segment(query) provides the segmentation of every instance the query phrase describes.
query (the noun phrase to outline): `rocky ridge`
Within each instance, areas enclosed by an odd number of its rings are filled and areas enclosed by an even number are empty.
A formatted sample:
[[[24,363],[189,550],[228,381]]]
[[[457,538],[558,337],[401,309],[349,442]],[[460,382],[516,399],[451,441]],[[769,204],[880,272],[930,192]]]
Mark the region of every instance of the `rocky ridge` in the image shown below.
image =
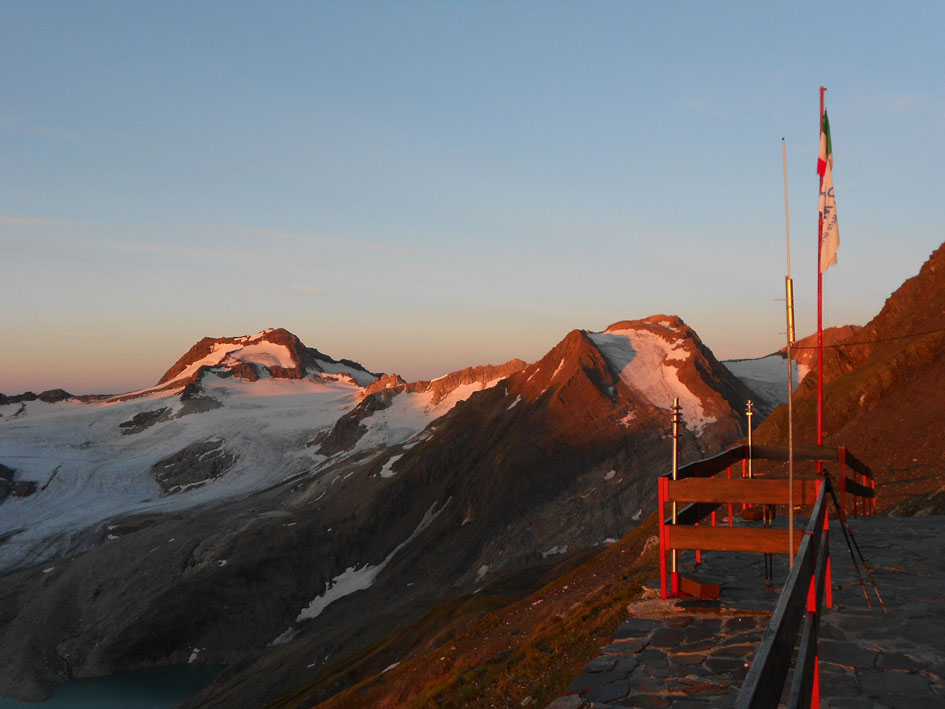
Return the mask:
[[[945,484],[942,462],[945,420],[940,402],[945,400],[945,243],[933,252],[916,276],[909,279],[887,299],[880,313],[861,329],[824,349],[824,428],[826,445],[845,445],[860,458],[877,469],[879,508],[891,508],[913,497],[933,494]],[[795,442],[814,443],[816,432],[816,370],[811,371],[799,388],[794,401]],[[787,438],[787,407],[779,408],[759,427],[756,440],[761,443],[784,443]]]

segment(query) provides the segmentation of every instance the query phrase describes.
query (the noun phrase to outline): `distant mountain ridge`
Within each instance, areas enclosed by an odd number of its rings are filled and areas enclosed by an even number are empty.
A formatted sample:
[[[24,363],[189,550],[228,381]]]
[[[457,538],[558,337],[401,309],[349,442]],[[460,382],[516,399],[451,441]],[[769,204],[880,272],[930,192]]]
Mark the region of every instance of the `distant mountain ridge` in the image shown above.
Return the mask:
[[[740,412],[749,391],[718,363],[688,326],[673,315],[616,323],[602,333],[574,330],[538,361],[466,368],[435,380],[409,383],[394,374],[377,375],[350,361],[330,358],[279,329],[233,338],[204,338],[177,360],[155,387],[93,403],[32,401],[0,408],[0,460],[16,472],[16,480],[37,485],[34,495],[5,500],[0,523],[0,565],[7,569],[1,602],[9,610],[0,626],[0,691],[36,699],[66,676],[83,677],[135,667],[196,661],[244,667],[199,700],[210,705],[259,704],[301,681],[337,653],[354,652],[440,601],[507,574],[584,553],[626,533],[653,504],[652,475],[668,466],[669,405],[677,395],[683,402],[682,456],[688,460],[720,449],[745,432]],[[52,621],[55,632],[36,635]]]
[[[414,544],[391,557],[389,551],[378,551],[370,562],[357,555],[336,559],[326,596],[335,585],[354,584],[358,570],[384,569],[365,589],[318,608],[319,615],[310,621],[295,619],[283,636],[290,640],[259,657],[233,677],[199,694],[187,706],[225,707],[241,698],[258,704],[317,674],[299,660],[323,655],[330,641],[323,633],[369,641],[404,623],[395,599],[409,597],[412,589],[451,588],[466,592],[523,569],[581,553],[624,535],[655,503],[654,475],[669,465],[670,414],[663,405],[679,393],[690,416],[680,442],[684,460],[721,450],[746,430],[739,414],[749,391],[714,359],[692,330],[676,316],[657,316],[637,321],[620,321],[601,333],[573,330],[538,361],[521,368],[496,384],[472,394],[414,438],[342,474],[387,480],[387,494],[359,502],[360,515],[388,532],[400,523],[395,540],[411,536],[416,522],[397,523],[435,516]],[[337,510],[344,492],[313,481],[301,485],[298,495]],[[312,688],[303,703],[311,706],[344,685]],[[364,610],[377,604],[392,610],[372,612]],[[248,686],[255,686],[259,693],[246,697]],[[381,410],[359,420],[366,425]],[[632,363],[648,365],[637,372]]]

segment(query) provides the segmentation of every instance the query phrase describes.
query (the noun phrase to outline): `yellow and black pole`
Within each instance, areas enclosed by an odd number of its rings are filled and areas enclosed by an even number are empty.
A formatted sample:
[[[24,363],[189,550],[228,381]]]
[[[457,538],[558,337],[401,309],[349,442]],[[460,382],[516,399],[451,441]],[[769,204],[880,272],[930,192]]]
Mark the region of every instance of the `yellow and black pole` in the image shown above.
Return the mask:
[[[791,276],[790,240],[785,141],[782,137],[782,160],[784,179],[785,213],[787,252],[787,273],[785,280],[787,341],[786,354],[788,369],[787,411],[788,415],[788,506],[789,532],[789,564],[793,567],[794,557],[794,515],[793,482],[794,478],[793,421],[792,401],[793,393],[793,373],[792,346],[795,341],[795,329],[793,283]]]

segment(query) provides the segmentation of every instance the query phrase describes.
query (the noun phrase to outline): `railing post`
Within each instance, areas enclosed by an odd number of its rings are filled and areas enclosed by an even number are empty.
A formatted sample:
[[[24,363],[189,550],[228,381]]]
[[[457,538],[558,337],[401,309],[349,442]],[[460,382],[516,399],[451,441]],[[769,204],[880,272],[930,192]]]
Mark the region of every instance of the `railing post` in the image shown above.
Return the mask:
[[[820,705],[819,671],[819,655],[815,653],[814,661],[813,676],[811,700],[811,707],[819,709]]]
[[[695,562],[696,566],[701,565],[701,550],[697,549],[696,551],[695,549]],[[696,522],[694,526],[698,527],[700,522]]]
[[[728,504],[728,510],[729,526],[732,527],[733,525],[733,505],[730,501]],[[732,470],[731,465],[729,465],[727,471],[727,476],[730,480],[732,475],[731,476]]]
[[[846,450],[844,446],[838,446],[838,459],[840,466],[841,492],[841,506],[844,516],[846,513],[845,499],[846,483],[846,465],[845,454]],[[857,500],[855,495],[852,501],[852,514],[855,519],[857,516]]]
[[[846,514],[846,480],[845,475],[840,475],[840,513],[845,516]]]
[[[747,470],[746,460],[744,457],[741,462],[742,466],[742,477],[743,479],[748,477]],[[751,505],[745,503],[741,503],[741,509],[744,510]]]
[[[874,517],[876,514],[876,507],[877,503],[876,498],[875,483],[875,479],[871,479],[870,481],[873,494],[871,501],[871,512]]]
[[[868,500],[865,496],[862,499],[862,514],[864,517],[868,516]],[[863,486],[867,488],[869,487],[869,483],[866,475],[864,473],[861,477]]]
[[[819,618],[818,615],[820,612],[816,590],[816,571],[811,576],[808,592],[807,605],[807,611],[816,629]],[[819,708],[820,704],[819,687],[819,652],[815,649],[813,663],[813,677],[811,695],[811,702],[810,706]],[[828,556],[825,571],[826,575],[825,582],[825,592],[829,594],[829,554]],[[820,544],[827,544],[827,531],[825,526],[822,539]],[[817,642],[815,634],[815,647]]]
[[[660,475],[658,479],[658,523],[660,554],[659,552],[660,570],[661,598],[668,599],[666,577],[666,549],[667,545],[665,517],[665,506],[668,495],[668,479]]]

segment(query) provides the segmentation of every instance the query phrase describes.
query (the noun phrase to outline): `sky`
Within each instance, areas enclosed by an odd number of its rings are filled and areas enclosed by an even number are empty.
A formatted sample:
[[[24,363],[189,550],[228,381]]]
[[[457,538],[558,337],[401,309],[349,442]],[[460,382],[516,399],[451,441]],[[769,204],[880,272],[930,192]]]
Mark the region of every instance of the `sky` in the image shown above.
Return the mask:
[[[825,274],[825,326],[867,322],[945,238],[945,87],[945,3],[820,2],[816,3],[468,2],[0,2],[0,393],[62,387],[74,393],[119,392],[151,385],[201,336],[236,336],[282,326],[326,354],[416,381],[475,364],[538,359],[574,328],[599,331],[616,321],[670,312],[683,318],[720,359],[763,356],[784,346],[785,214],[780,138],[786,139],[791,238],[799,337],[816,328],[818,88],[824,84],[833,139],[840,245],[837,264]]]

